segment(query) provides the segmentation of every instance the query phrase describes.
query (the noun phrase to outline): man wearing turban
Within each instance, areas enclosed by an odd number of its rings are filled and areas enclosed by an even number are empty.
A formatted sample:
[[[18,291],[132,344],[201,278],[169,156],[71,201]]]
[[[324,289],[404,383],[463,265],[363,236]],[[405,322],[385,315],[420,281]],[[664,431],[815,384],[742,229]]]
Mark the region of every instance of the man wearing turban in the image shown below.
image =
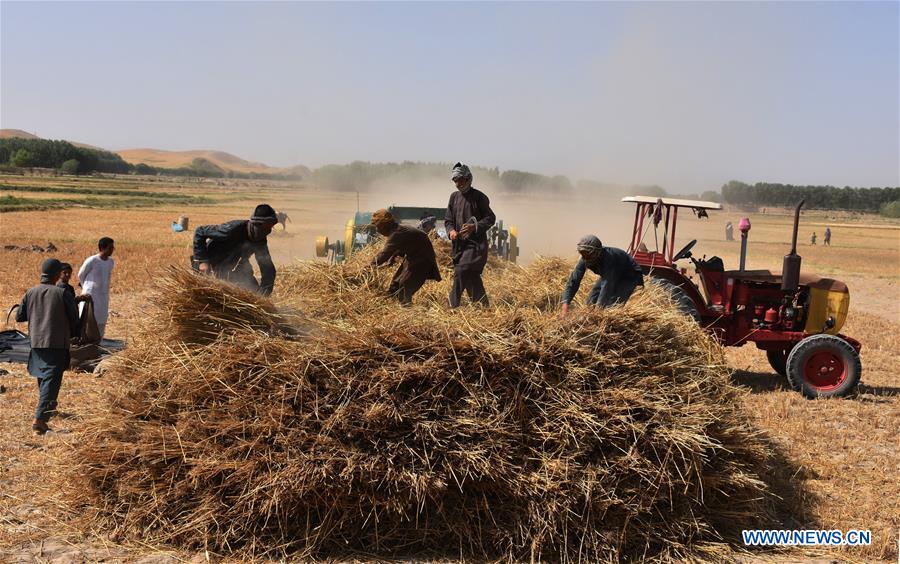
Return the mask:
[[[454,277],[449,299],[450,305],[454,308],[460,305],[463,292],[467,293],[471,302],[488,305],[488,300],[481,276],[488,259],[489,247],[487,235],[490,228],[494,225],[496,218],[490,207],[490,201],[486,195],[472,186],[473,176],[468,166],[458,163],[452,169],[451,178],[457,189],[450,197],[445,217],[445,227],[452,242],[452,255],[454,267]]]
[[[626,303],[636,287],[643,286],[643,274],[641,268],[627,252],[613,247],[604,247],[599,239],[593,235],[587,235],[578,242],[577,249],[581,257],[567,282],[561,300],[562,313],[567,314],[570,304],[578,290],[585,273],[588,269],[600,276],[589,294],[587,303],[604,307]]]
[[[397,257],[402,260],[401,265],[392,278],[388,291],[391,295],[396,297],[404,305],[410,305],[413,295],[429,280],[441,281],[441,277],[432,243],[428,236],[424,231],[397,223],[392,214],[387,209],[381,209],[373,213],[372,224],[381,236],[387,237],[383,250],[373,259],[372,264],[378,266],[392,263]]]
[[[276,275],[276,270],[267,246],[267,238],[278,221],[276,211],[267,204],[259,204],[255,209],[249,220],[233,220],[222,224],[200,226],[195,231],[193,243],[193,260],[197,262],[201,273],[210,274],[239,286],[267,296],[272,293]],[[252,266],[248,260],[254,255],[260,271],[260,281],[256,280]]]
[[[38,379],[39,399],[32,426],[33,430],[39,434],[45,434],[49,429],[47,423],[56,410],[63,374],[70,362],[69,350],[71,337],[78,334],[78,316],[74,299],[62,288],[57,286],[63,267],[59,260],[52,258],[44,261],[41,270],[40,284],[29,289],[23,297],[16,315],[16,322],[27,322],[31,348],[27,365],[28,373]]]

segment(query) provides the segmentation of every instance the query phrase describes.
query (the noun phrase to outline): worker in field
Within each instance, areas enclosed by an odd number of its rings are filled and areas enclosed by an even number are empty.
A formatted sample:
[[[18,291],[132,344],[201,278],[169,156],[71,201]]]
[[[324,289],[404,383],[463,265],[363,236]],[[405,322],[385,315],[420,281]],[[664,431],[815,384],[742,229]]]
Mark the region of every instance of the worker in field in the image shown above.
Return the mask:
[[[734,240],[733,233],[733,226],[732,222],[728,221],[725,226],[725,229],[726,241],[732,241]]]
[[[391,213],[384,208],[373,213],[371,223],[379,234],[387,238],[383,250],[372,260],[372,265],[379,266],[392,263],[397,257],[403,261],[394,275],[388,289],[389,294],[396,297],[404,305],[411,304],[413,296],[428,280],[440,281],[441,277],[432,243],[427,233],[419,229],[398,224]]]
[[[61,263],[61,271],[60,278],[57,285],[64,290],[65,293],[71,297],[76,304],[83,301],[88,301],[91,299],[90,295],[83,294],[77,297],[74,288],[69,282],[73,273],[73,268],[71,264],[67,263]]]
[[[578,242],[577,249],[581,257],[566,284],[561,300],[561,310],[563,315],[568,313],[570,303],[574,299],[586,271],[590,270],[600,277],[591,290],[586,303],[606,308],[616,304],[625,304],[636,288],[643,285],[643,274],[641,268],[628,253],[618,248],[604,247],[599,239],[593,235],[587,235]]]
[[[811,239],[811,245],[816,246],[817,236],[816,232],[812,232]]]
[[[831,246],[831,231],[829,227],[826,227],[824,234],[823,241],[823,245],[827,246]]]
[[[93,255],[85,260],[78,272],[79,285],[81,286],[83,295],[89,295],[93,304],[94,315],[101,337],[104,335],[109,313],[109,298],[111,279],[111,273],[114,267],[114,262],[112,255],[115,249],[114,240],[108,237],[102,237],[98,243],[98,254]]]
[[[201,274],[210,274],[239,286],[267,296],[272,293],[276,275],[276,270],[268,249],[267,238],[278,221],[275,210],[267,204],[259,204],[255,209],[249,220],[233,220],[222,224],[200,226],[195,231],[193,243],[193,258]],[[259,282],[255,277],[252,265],[249,261],[251,256],[255,257],[260,273]]]
[[[44,261],[41,268],[40,284],[29,289],[22,298],[16,316],[16,322],[27,322],[31,348],[27,365],[28,372],[38,380],[39,399],[32,426],[33,431],[44,435],[49,429],[47,422],[56,413],[58,396],[60,390],[63,374],[70,362],[69,352],[70,338],[78,333],[78,316],[74,300],[62,287],[57,286],[62,270],[62,264],[59,260],[52,258]]]
[[[276,213],[277,223],[282,225],[284,231],[286,231],[286,222],[291,221],[287,213],[282,211]]]
[[[452,244],[452,256],[454,267],[454,278],[449,297],[450,307],[459,307],[464,290],[467,293],[471,302],[488,305],[488,300],[481,276],[488,259],[489,249],[487,236],[490,228],[494,225],[496,218],[490,207],[490,201],[486,195],[472,186],[473,176],[468,166],[457,162],[452,171],[451,178],[457,189],[450,197],[445,217],[445,227]]]

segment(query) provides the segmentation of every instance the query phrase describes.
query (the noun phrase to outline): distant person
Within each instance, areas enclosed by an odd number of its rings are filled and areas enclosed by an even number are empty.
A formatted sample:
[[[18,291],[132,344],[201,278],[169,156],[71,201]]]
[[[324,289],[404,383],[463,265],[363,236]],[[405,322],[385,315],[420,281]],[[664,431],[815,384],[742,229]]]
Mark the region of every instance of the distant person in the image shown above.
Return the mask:
[[[193,258],[198,264],[199,271],[204,274],[211,274],[220,279],[228,281],[240,287],[268,296],[273,292],[276,275],[276,270],[268,249],[267,237],[278,222],[275,210],[267,204],[259,204],[255,209],[249,220],[233,220],[222,224],[200,226],[195,231],[193,242]],[[249,260],[251,256],[255,257],[260,273],[259,282],[255,277],[252,265]]]
[[[445,227],[452,244],[452,256],[454,267],[454,278],[449,297],[450,306],[454,308],[459,307],[463,292],[467,293],[471,302],[488,306],[488,300],[481,275],[488,259],[489,247],[487,236],[489,230],[496,220],[495,214],[490,207],[490,201],[486,195],[472,186],[473,176],[468,166],[457,162],[452,170],[451,178],[457,189],[450,197],[445,217]]]
[[[109,300],[111,273],[114,267],[112,256],[115,249],[114,240],[108,237],[103,237],[98,242],[99,253],[86,259],[78,272],[79,283],[82,289],[82,294],[91,296],[94,314],[101,338],[104,336],[109,314]]]
[[[636,288],[643,285],[643,274],[641,268],[628,253],[618,248],[604,247],[598,237],[586,234],[577,244],[577,249],[581,257],[566,284],[561,300],[561,314],[567,315],[570,303],[577,293],[587,269],[600,276],[589,293],[587,304],[604,308],[627,302]]]
[[[287,213],[285,212],[277,212],[276,214],[277,222],[282,225],[284,231],[286,231],[286,222],[291,221]]]
[[[726,224],[725,229],[726,241],[732,241],[734,240],[733,233],[733,226],[732,222],[728,221]]]
[[[52,258],[44,261],[41,268],[40,284],[29,289],[22,298],[16,316],[16,322],[28,322],[28,330],[31,348],[27,365],[28,372],[38,380],[39,398],[32,425],[33,431],[42,435],[50,430],[47,422],[56,412],[63,374],[70,362],[69,351],[71,337],[78,333],[78,316],[74,300],[63,288],[56,285],[61,276],[62,264],[59,260]]]
[[[404,305],[411,304],[413,296],[428,280],[440,281],[441,277],[432,243],[427,233],[419,229],[398,224],[391,213],[384,208],[373,213],[372,222],[378,233],[387,238],[383,249],[372,261],[372,265],[379,266],[392,263],[396,258],[402,259],[402,263],[394,275],[388,289],[389,294],[396,297]]]
[[[61,269],[60,278],[57,284],[57,286],[63,289],[73,300],[76,304],[80,302],[90,300],[90,296],[83,294],[77,297],[74,289],[69,282],[73,272],[73,268],[71,264],[67,263],[61,263]]]
[[[811,236],[811,245],[816,246],[817,236],[816,232],[813,232]]]
[[[831,237],[832,233],[829,227],[826,227],[826,228],[824,232],[823,245],[830,246],[831,246]]]

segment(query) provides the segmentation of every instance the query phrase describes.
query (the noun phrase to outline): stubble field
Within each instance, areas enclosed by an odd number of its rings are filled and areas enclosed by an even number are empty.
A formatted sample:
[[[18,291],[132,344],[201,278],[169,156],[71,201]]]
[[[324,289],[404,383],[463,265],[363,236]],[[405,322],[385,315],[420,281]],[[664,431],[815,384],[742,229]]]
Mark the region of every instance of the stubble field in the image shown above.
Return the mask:
[[[806,401],[773,374],[763,354],[750,346],[728,350],[728,357],[749,416],[782,447],[797,468],[805,499],[798,499],[795,528],[872,529],[872,546],[790,553],[788,558],[825,557],[863,561],[896,560],[900,522],[900,380],[896,375],[900,354],[900,224],[871,216],[806,212],[801,219],[799,254],[803,257],[803,270],[844,280],[851,289],[850,317],[843,331],[862,342],[863,381],[858,397],[840,400]],[[113,236],[116,246],[108,336],[127,339],[141,323],[141,310],[154,280],[170,264],[186,265],[190,254],[191,233],[174,234],[169,227],[177,216],[188,215],[193,226],[247,217],[257,203],[265,201],[291,215],[285,232],[278,226],[269,243],[277,265],[313,257],[315,235],[339,236],[347,219],[357,210],[357,194],[327,192],[299,184],[246,181],[177,182],[146,178],[98,179],[0,177],[0,184],[18,188],[0,195],[65,202],[66,194],[27,191],[34,186],[91,189],[104,199],[103,189],[171,193],[207,198],[199,205],[161,203],[155,207],[98,209],[75,205],[60,209],[0,213],[0,243],[27,248],[52,242],[59,250],[53,256],[77,266],[95,250],[98,237]],[[100,397],[105,381],[92,375],[66,372],[59,401],[65,416],[50,423],[58,432],[40,438],[31,434],[30,421],[37,395],[33,381],[21,365],[2,364],[0,407],[0,561],[42,561],[67,555],[89,561],[162,557],[187,560],[205,556],[172,552],[162,554],[155,548],[110,538],[101,530],[87,535],[76,528],[77,517],[68,513],[62,500],[46,485],[54,480],[51,460],[69,451],[72,432],[78,430],[84,406]],[[519,227],[523,262],[538,254],[574,257],[574,244],[583,233],[594,232],[608,245],[626,247],[634,208],[603,199],[564,200],[496,197],[491,198],[498,217]],[[738,268],[739,242],[724,242],[724,223],[748,214],[752,222],[747,267],[780,269],[781,257],[788,251],[791,219],[786,210],[769,210],[765,213],[713,212],[711,219],[679,218],[678,247],[696,237],[695,255],[720,255],[728,268]],[[29,251],[0,250],[0,303],[5,313],[38,278],[39,265],[48,255]],[[362,194],[358,205],[365,211],[393,204],[444,205],[451,185],[445,191],[398,190],[390,194]],[[828,224],[833,232],[833,246],[822,247],[822,233]],[[808,245],[811,231],[819,234],[819,246]],[[653,248],[652,234],[645,242]]]

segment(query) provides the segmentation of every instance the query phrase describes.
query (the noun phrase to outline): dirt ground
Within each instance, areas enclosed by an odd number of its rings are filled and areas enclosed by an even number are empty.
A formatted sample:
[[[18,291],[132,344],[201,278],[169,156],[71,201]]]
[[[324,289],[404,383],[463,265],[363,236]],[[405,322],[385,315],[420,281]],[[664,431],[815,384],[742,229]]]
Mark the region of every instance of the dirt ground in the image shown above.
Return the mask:
[[[873,216],[806,212],[802,216],[798,252],[803,258],[803,270],[847,281],[851,291],[850,317],[843,331],[862,342],[863,381],[857,398],[821,401],[805,401],[772,372],[763,354],[750,345],[727,352],[749,416],[781,445],[797,467],[809,499],[800,500],[808,513],[797,517],[805,528],[872,530],[872,546],[770,555],[735,556],[742,559],[896,561],[900,520],[900,380],[895,369],[900,360],[900,224]],[[185,192],[214,198],[218,205],[103,210],[80,208],[0,214],[0,245],[43,246],[52,241],[59,250],[54,256],[77,266],[95,250],[98,237],[113,236],[117,245],[108,336],[127,339],[141,322],[141,308],[154,278],[169,264],[188,264],[191,234],[171,232],[170,223],[180,215],[190,215],[191,226],[247,217],[255,204],[265,200],[292,217],[285,232],[279,225],[269,242],[277,264],[313,258],[315,235],[341,236],[344,224],[357,208],[357,194],[326,192],[291,183],[205,181],[177,183],[146,179],[109,180],[68,178],[66,186]],[[34,382],[21,365],[0,364],[0,483],[0,562],[60,562],[135,561],[144,563],[218,560],[214,554],[167,552],[129,540],[111,538],[102,531],[85,533],[53,487],[53,460],[67,452],[84,406],[99,399],[104,381],[89,374],[66,372],[60,399],[63,417],[52,421],[55,432],[42,437],[33,435],[29,425],[37,396]],[[627,247],[634,209],[629,205],[589,197],[578,201],[494,196],[491,201],[499,219],[518,226],[523,262],[537,254],[574,256],[574,244],[581,235],[593,231],[608,245]],[[748,248],[748,268],[780,269],[781,257],[788,252],[792,217],[784,210],[749,214],[752,224]],[[722,211],[703,221],[690,216],[679,217],[677,247],[696,237],[695,256],[722,256],[727,268],[737,268],[741,243],[724,241],[724,223],[730,219],[736,225],[743,212]],[[6,312],[38,278],[39,265],[48,255],[33,252],[0,250],[0,304]],[[442,191],[399,188],[395,193],[362,194],[358,204],[363,211],[391,205],[444,205],[451,186]],[[62,184],[56,179],[0,178],[0,184],[37,182]],[[822,233],[827,224],[833,229],[832,247],[822,246]],[[46,193],[15,192],[21,197],[51,197]],[[819,236],[818,246],[809,245],[809,234],[815,230]],[[652,232],[645,241],[653,248]]]

